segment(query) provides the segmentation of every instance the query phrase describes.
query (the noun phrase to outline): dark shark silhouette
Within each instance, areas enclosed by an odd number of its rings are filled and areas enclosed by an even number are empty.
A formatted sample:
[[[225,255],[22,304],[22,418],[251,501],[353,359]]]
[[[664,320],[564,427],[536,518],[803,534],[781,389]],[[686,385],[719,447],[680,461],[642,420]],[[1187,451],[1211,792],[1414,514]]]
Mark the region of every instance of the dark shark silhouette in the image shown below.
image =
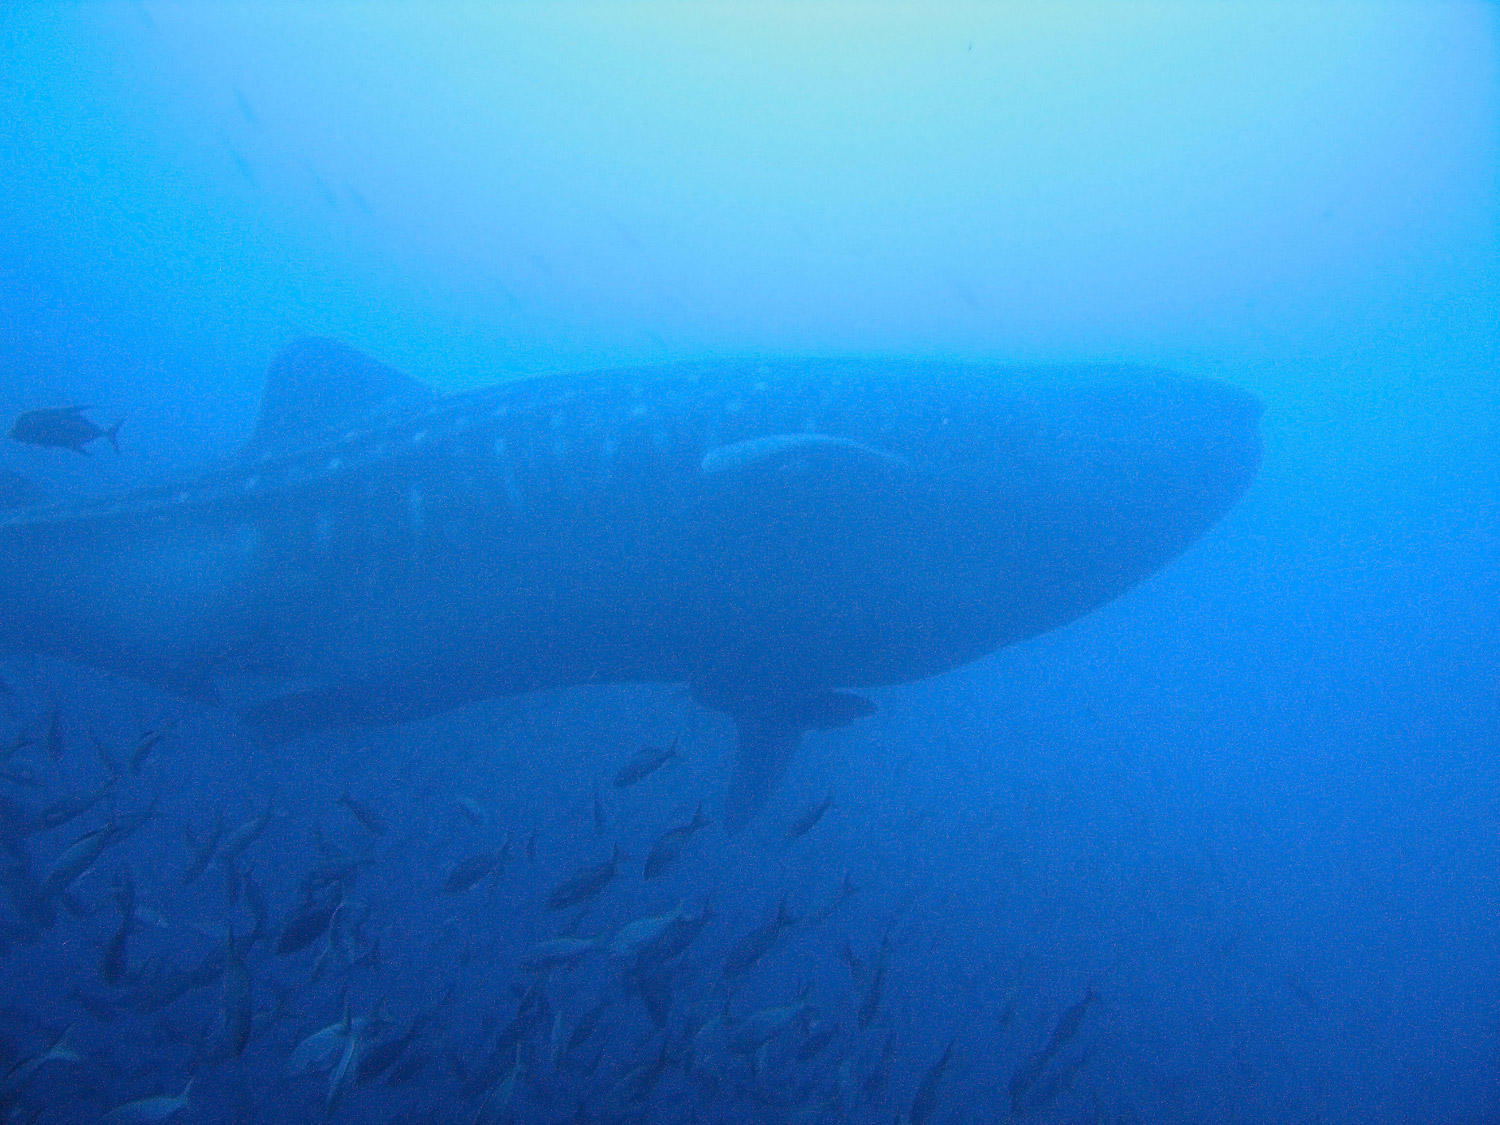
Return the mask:
[[[1155,572],[1204,534],[1242,495],[1259,464],[1258,402],[1222,383],[1133,368],[1009,370],[969,364],[853,359],[719,361],[536,377],[440,399],[411,379],[329,340],[297,342],[273,363],[255,433],[236,462],[193,480],[100,500],[27,504],[0,514],[1,643],[114,670],[208,702],[227,681],[269,680],[291,686],[243,710],[250,723],[277,735],[413,719],[486,698],[564,685],[687,681],[698,700],[731,716],[740,736],[726,819],[741,824],[771,793],[804,731],[841,725],[873,709],[847,689],[914,681],[1074,620]],[[0,497],[33,498],[14,483]]]

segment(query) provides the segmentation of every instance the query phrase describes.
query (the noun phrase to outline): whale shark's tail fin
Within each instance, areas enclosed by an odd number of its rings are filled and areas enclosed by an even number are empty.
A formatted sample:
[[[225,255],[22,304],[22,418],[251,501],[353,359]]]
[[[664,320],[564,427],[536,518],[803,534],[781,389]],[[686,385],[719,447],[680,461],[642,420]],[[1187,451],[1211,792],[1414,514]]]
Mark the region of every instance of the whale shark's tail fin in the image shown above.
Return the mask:
[[[732,834],[742,829],[765,804],[784,774],[805,731],[834,729],[874,712],[874,704],[861,696],[835,691],[819,691],[794,696],[760,700],[706,701],[710,705],[729,714],[735,723],[738,735],[735,765],[725,803],[724,827]]]

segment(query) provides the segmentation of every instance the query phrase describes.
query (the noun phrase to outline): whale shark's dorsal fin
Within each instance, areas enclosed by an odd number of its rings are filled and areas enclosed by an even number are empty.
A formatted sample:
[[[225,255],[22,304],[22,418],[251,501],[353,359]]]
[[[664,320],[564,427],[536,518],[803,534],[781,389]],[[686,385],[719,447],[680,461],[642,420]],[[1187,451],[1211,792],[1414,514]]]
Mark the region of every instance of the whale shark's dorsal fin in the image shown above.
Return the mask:
[[[307,336],[292,343],[277,356],[269,369],[256,426],[244,452],[255,456],[276,453],[335,437],[352,423],[389,405],[422,402],[435,397],[422,383],[334,340]]]

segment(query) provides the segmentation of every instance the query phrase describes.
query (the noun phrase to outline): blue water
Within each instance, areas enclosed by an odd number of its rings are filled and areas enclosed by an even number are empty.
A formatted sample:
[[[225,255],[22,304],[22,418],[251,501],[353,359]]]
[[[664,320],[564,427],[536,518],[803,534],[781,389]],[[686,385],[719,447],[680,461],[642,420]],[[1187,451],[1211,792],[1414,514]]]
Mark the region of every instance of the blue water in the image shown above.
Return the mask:
[[[3,443],[0,466],[66,498],[112,494],[224,463],[250,432],[267,365],[298,336],[338,338],[447,394],[539,372],[741,356],[845,355],[1023,364],[1138,363],[1221,379],[1260,396],[1265,459],[1246,497],[1182,558],[1086,618],[932,679],[874,690],[875,716],[808,737],[766,811],[741,835],[704,828],[659,881],[640,878],[653,843],[724,792],[733,732],[680,686],[605,686],[503,698],[411,724],[266,744],[227,712],[117,675],[19,651],[0,660],[0,744],[8,746],[0,808],[23,819],[120,778],[76,818],[7,838],[0,906],[0,1107],[5,1121],[75,1122],[194,1083],[178,1121],[857,1122],[1479,1122],[1500,1120],[1500,29],[1493,4],[174,4],[15,4],[0,13],[0,418],[75,402],[121,427],[119,455]],[[520,958],[574,920],[543,899],[619,845],[620,873],[576,922],[584,938],[675,908],[711,914],[668,977],[663,1030],[615,957],[596,950],[535,988]],[[150,812],[58,893],[34,887],[77,839]],[[229,931],[251,985],[249,1043],[224,1049]],[[797,919],[749,971],[726,980],[721,967],[784,898]],[[733,1048],[734,1029],[807,990],[809,1004],[753,1053]],[[403,1035],[423,1016],[390,1072],[345,1086],[337,1065]],[[625,789],[611,780],[635,751],[678,738],[682,757]],[[222,821],[225,838],[270,808],[262,835],[183,879]],[[450,894],[450,872],[510,839],[504,870]],[[343,901],[305,950],[276,954],[289,922]],[[298,1043],[332,1024],[333,1057],[290,1074]],[[797,841],[783,829],[829,794],[830,810]],[[245,947],[256,922],[246,875],[268,902],[264,936]],[[373,832],[339,802],[346,793],[381,818]],[[601,1022],[571,1051],[566,1041],[601,1001]],[[119,957],[124,879],[137,900]],[[882,993],[861,1022],[886,937]],[[132,770],[140,737],[174,723]],[[33,1065],[66,1032],[64,1057]]]

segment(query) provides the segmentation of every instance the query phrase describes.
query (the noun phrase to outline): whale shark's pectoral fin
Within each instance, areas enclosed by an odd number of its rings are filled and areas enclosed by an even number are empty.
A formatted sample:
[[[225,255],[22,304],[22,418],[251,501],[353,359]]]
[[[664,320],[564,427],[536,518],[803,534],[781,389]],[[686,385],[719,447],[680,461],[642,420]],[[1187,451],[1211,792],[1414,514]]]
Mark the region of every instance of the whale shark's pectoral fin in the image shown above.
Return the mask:
[[[861,696],[835,691],[821,691],[778,699],[709,703],[729,714],[736,726],[738,737],[735,762],[726,801],[724,823],[730,834],[741,830],[765,804],[783,776],[805,731],[835,729],[874,712],[874,704]]]
[[[823,550],[845,550],[906,510],[921,478],[906,461],[890,453],[840,437],[812,434],[773,434],[711,449],[701,460],[701,480],[708,511],[719,523],[718,534],[746,537],[736,550],[742,558],[754,556],[764,535],[776,540],[792,533],[803,537],[803,549],[811,555]],[[773,557],[781,549],[778,543],[770,548]]]
[[[418,381],[341,343],[311,336],[293,342],[275,358],[268,373],[255,428],[244,452],[251,455],[275,453],[338,436],[343,429],[391,405],[427,401],[435,395]]]

